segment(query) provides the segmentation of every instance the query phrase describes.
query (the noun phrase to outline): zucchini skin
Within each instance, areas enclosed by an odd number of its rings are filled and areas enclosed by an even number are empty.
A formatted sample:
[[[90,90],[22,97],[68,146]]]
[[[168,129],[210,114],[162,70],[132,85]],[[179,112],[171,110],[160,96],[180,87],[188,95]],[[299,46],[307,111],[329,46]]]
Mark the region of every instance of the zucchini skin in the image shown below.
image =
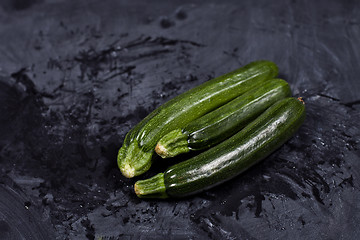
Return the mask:
[[[287,98],[276,103],[236,135],[213,148],[189,160],[182,162],[171,167],[164,173],[164,181],[167,194],[173,197],[180,197],[190,195],[202,191],[219,184],[236,176],[269,155],[289,139],[297,130],[301,125],[305,117],[305,107],[300,101],[294,98]]]
[[[130,178],[142,174],[150,168],[154,149],[158,141],[162,136],[176,128],[181,127],[224,104],[247,91],[255,85],[258,85],[267,80],[275,77],[278,73],[278,69],[275,63],[268,61],[256,61],[234,71],[206,82],[172,99],[153,111],[130,131],[126,136],[122,146],[119,151],[117,161],[120,169],[123,175]]]
[[[162,158],[171,157],[193,150],[202,150],[208,148],[217,144],[228,138],[243,128],[269,107],[279,100],[291,96],[291,91],[287,82],[281,79],[272,79],[263,83],[263,86],[257,86],[222,106],[190,123],[182,129],[176,129],[161,138],[156,146],[155,150]]]
[[[147,188],[153,190],[148,196],[153,198],[176,197],[182,197],[194,194],[205,190],[227,181],[243,172],[269,155],[277,149],[290,138],[296,132],[303,122],[305,118],[305,107],[302,101],[291,97],[278,101],[242,130],[230,138],[214,147],[192,158],[169,167],[166,171],[152,178],[157,180],[150,183],[149,179],[137,182],[135,185],[135,191],[139,197],[148,197]],[[157,192],[153,189],[158,189]]]

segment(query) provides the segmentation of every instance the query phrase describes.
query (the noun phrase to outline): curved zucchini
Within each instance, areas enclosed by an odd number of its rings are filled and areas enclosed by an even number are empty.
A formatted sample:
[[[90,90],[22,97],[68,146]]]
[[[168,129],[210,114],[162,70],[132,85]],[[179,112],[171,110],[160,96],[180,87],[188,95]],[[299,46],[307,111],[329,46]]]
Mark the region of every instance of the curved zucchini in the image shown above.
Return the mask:
[[[239,69],[206,82],[172,99],[156,109],[139,123],[128,133],[118,154],[117,163],[123,175],[130,178],[142,174],[150,168],[155,146],[160,138],[165,134],[179,127],[183,127],[192,121],[228,102],[252,88],[253,86],[261,84],[266,80],[273,78],[278,74],[278,68],[273,62],[267,61],[257,61],[249,64]]]
[[[250,122],[258,116],[269,107],[279,100],[291,96],[291,91],[287,82],[281,79],[273,79],[266,82],[261,86],[252,89],[224,105],[205,115],[193,121],[183,128],[179,128],[172,131],[161,138],[155,148],[157,154],[164,158],[173,157],[179,154],[188,152],[191,150],[200,150],[208,148],[217,144],[228,138],[246,126]]]
[[[284,143],[298,130],[305,118],[305,108],[303,102],[295,98],[287,98],[278,101],[242,130],[233,136],[214,147],[192,158],[174,165],[167,169],[166,171],[146,180],[138,181],[135,184],[135,192],[140,197],[162,198],[173,197],[184,197],[208,189],[232,178],[238,175],[270,154],[277,149]]]

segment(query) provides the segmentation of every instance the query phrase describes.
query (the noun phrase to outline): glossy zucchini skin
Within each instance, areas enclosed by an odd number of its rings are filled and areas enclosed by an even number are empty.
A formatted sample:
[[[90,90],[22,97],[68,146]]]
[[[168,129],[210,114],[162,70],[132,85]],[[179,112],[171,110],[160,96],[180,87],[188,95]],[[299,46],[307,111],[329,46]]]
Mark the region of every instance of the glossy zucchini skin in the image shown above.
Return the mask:
[[[122,146],[119,151],[117,161],[120,169],[123,175],[130,178],[142,174],[150,168],[155,146],[159,139],[165,134],[179,127],[183,127],[192,121],[228,102],[252,88],[254,85],[258,85],[269,79],[274,78],[278,73],[278,69],[274,62],[267,61],[255,61],[239,69],[206,82],[172,99],[155,110],[151,113],[132,129],[126,136]]]
[[[174,130],[160,139],[155,150],[162,158],[173,157],[182,153],[188,152],[192,150],[202,150],[213,146],[223,141],[242,129],[250,122],[258,116],[269,107],[279,100],[291,96],[291,91],[287,82],[281,79],[272,79],[265,82],[261,85],[255,87],[247,92],[224,105],[205,115],[193,121],[183,128]]]
[[[274,104],[242,130],[230,138],[214,147],[192,158],[174,165],[169,168],[163,173],[159,174],[152,178],[152,182],[148,180],[138,181],[135,185],[135,191],[139,197],[165,198],[166,197],[182,197],[194,194],[208,189],[226,181],[238,175],[263,159],[269,155],[289,139],[296,132],[303,122],[305,118],[305,106],[301,100],[294,98],[286,98]]]

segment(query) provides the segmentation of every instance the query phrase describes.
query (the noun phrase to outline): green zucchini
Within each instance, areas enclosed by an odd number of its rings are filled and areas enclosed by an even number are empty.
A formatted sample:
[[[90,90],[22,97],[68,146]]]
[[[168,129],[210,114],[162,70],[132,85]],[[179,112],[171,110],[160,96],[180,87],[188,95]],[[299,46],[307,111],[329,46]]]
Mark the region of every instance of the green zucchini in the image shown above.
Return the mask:
[[[183,128],[179,128],[172,131],[161,138],[155,148],[157,154],[164,158],[173,157],[179,154],[188,152],[191,150],[202,150],[208,148],[217,144],[228,138],[240,130],[274,103],[284,98],[291,96],[291,91],[287,82],[281,79],[273,79],[266,82],[261,86],[257,86],[247,92],[224,105],[205,115],[193,121]]]
[[[239,69],[206,82],[172,99],[155,110],[134,127],[126,136],[122,146],[119,151],[117,161],[119,167],[123,175],[130,178],[142,174],[150,168],[155,147],[157,143],[162,136],[176,128],[181,127],[224,104],[247,91],[254,86],[262,84],[266,80],[273,78],[278,74],[278,68],[273,62],[267,61],[257,61],[249,64]]]
[[[169,167],[164,173],[160,173],[149,179],[137,181],[134,188],[138,197],[162,198],[173,197],[184,197],[210,188],[226,181],[238,175],[270,154],[277,149],[284,143],[298,130],[305,118],[305,107],[302,101],[291,97],[278,101],[243,129],[230,138],[192,158]]]

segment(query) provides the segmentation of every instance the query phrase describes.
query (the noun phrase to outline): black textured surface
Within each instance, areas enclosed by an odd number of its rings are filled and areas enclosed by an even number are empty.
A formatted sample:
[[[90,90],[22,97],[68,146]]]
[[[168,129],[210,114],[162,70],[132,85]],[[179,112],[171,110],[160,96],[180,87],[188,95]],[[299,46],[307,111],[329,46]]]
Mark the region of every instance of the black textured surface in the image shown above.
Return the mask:
[[[4,0],[0,5],[0,239],[181,239],[356,239],[360,233],[360,158],[359,69],[360,53],[360,4],[355,1],[216,1],[199,2],[195,1],[124,1]],[[230,182],[191,198],[165,201],[137,199],[131,187],[135,181],[123,178],[116,166],[116,155],[126,132],[152,110],[167,100],[211,78],[222,74],[256,59],[268,59],[276,62],[280,69],[280,76],[287,80],[296,96],[303,96],[306,102],[307,119],[294,138],[260,164]],[[144,177],[148,177],[165,168],[158,162]]]

